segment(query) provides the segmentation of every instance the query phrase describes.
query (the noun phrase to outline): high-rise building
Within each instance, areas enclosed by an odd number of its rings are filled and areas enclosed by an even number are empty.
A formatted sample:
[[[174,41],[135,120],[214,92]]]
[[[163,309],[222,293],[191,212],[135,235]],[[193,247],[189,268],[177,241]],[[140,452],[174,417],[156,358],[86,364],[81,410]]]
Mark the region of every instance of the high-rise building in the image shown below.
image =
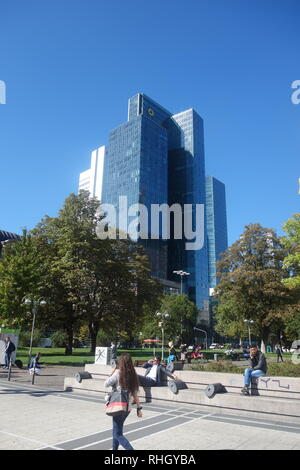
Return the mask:
[[[174,115],[144,94],[138,94],[129,100],[128,113],[128,121],[115,129],[110,134],[105,156],[102,202],[118,206],[119,196],[126,195],[128,199],[128,206],[139,203],[145,205],[151,211],[150,206],[154,204],[186,204],[192,204],[194,212],[196,204],[205,204],[205,180],[203,126],[203,120],[193,109]],[[162,240],[160,231],[158,240],[150,238],[153,228],[150,221],[148,239],[140,240],[149,255],[153,276],[161,279],[180,280],[172,271],[180,269],[189,273],[184,282],[184,290],[200,309],[207,308],[208,296],[208,271],[207,248],[204,235],[204,246],[197,250],[185,250],[185,240]],[[202,229],[205,234],[204,225]]]
[[[120,209],[120,198],[126,197],[126,209],[135,205],[146,207],[149,217],[143,233],[138,240],[144,247],[149,256],[152,276],[160,279],[166,286],[168,282],[177,287],[180,280],[174,271],[182,270],[188,273],[182,281],[183,290],[196,304],[200,311],[199,323],[209,323],[209,302],[208,247],[206,221],[204,214],[205,201],[205,168],[203,120],[194,109],[189,109],[177,114],[170,112],[144,94],[138,93],[128,101],[128,120],[110,132],[104,158],[102,192],[100,198],[102,204],[108,204],[116,208],[115,224],[121,232],[130,233],[131,222],[136,217],[127,212],[128,217],[124,218],[124,203]],[[153,205],[170,206],[176,205],[182,209],[181,219],[172,214],[168,226],[170,231],[166,237],[162,214],[159,224],[155,224],[150,216]],[[194,249],[187,249],[187,236],[185,228],[185,215],[190,216],[192,232],[203,241]],[[94,171],[94,181],[89,171],[81,174],[81,187],[90,185],[99,178]],[[183,234],[181,239],[175,236],[178,221]],[[203,207],[203,218],[198,220],[197,205]]]
[[[104,162],[105,150],[105,145],[91,152],[91,165],[89,169],[81,173],[79,179],[79,190],[89,190],[91,197],[96,197],[101,200],[102,189],[103,173]]]
[[[209,285],[211,289],[215,288],[218,282],[217,273],[216,262],[220,259],[220,255],[228,249],[227,228],[226,206],[225,185],[214,177],[208,176],[206,178],[206,220],[207,226],[208,248],[209,274]]]

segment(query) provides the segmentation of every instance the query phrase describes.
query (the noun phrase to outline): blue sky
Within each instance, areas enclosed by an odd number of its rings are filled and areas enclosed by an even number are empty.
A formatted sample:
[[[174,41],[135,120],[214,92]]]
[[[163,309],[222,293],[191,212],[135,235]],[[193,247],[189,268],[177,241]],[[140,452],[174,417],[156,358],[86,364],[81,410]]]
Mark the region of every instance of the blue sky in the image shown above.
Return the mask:
[[[127,120],[127,99],[138,92],[143,92],[174,113],[193,107],[204,119],[205,129],[206,172],[226,183],[229,241],[230,245],[238,238],[246,224],[257,222],[280,231],[282,223],[299,210],[300,196],[298,192],[300,141],[300,106],[291,103],[292,81],[300,79],[299,60],[299,23],[300,5],[298,0],[150,0],[43,0],[11,0],[0,5],[0,80],[5,81],[7,89],[6,104],[0,106],[1,207],[0,229],[21,233],[22,227],[33,228],[45,214],[56,216],[70,192],[77,192],[79,173],[89,167],[91,150],[107,143],[109,131]]]

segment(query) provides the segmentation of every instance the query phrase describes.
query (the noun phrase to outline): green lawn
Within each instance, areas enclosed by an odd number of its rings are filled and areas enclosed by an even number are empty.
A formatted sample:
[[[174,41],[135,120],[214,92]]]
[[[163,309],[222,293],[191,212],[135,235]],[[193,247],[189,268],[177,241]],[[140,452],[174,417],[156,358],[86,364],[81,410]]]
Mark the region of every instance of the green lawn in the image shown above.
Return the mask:
[[[73,355],[64,355],[64,348],[32,348],[33,355],[40,351],[41,355],[41,361],[48,365],[81,366],[83,366],[88,363],[94,363],[95,358],[94,354],[91,354],[89,349],[81,348],[73,348]],[[133,360],[147,360],[153,358],[153,348],[141,349],[118,350],[118,354],[125,352],[130,354]],[[294,373],[295,368],[287,365],[290,362],[291,354],[285,353],[283,358],[286,360],[286,366],[284,362],[281,366],[271,366],[277,371],[283,373],[285,369],[290,369],[288,373]],[[16,359],[22,360],[24,367],[28,362],[28,356],[29,348],[18,348]],[[208,359],[213,361],[215,353],[222,355],[224,354],[224,350],[210,350],[208,351],[203,351]],[[276,353],[267,353],[266,356],[271,362],[275,362],[276,357]],[[168,355],[168,350],[164,349],[164,358],[166,359]],[[156,347],[156,353],[161,355],[161,349]],[[221,363],[219,366],[216,364],[212,366],[216,368],[221,368]],[[196,364],[193,360],[191,364]],[[228,366],[224,366],[224,371]]]
[[[90,353],[89,348],[73,348],[73,355],[64,355],[64,348],[35,348],[37,347],[31,349],[33,355],[40,351],[41,355],[41,362],[50,365],[58,365],[81,366],[87,363],[94,363],[95,355]],[[147,360],[153,358],[153,349],[147,349],[118,350],[118,354],[125,352],[130,354],[133,360]],[[24,365],[28,362],[28,356],[29,348],[18,348],[16,358],[22,361]],[[163,356],[167,357],[168,353],[166,349]],[[156,349],[156,352],[161,354],[161,350]]]

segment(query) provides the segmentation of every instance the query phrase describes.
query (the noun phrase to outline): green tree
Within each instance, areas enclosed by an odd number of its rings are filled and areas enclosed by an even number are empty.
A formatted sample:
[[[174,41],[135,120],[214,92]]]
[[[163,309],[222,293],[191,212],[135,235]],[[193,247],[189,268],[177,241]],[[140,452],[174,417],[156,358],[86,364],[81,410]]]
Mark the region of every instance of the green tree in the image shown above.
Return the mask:
[[[290,342],[300,338],[300,213],[297,213],[285,223],[283,224],[283,228],[285,235],[281,240],[283,245],[287,251],[283,264],[287,271],[287,276],[283,281],[285,285],[290,289],[291,294],[293,297],[293,304],[288,307],[288,317],[286,321],[284,332],[286,337]]]
[[[26,234],[19,242],[7,247],[0,265],[0,310],[2,319],[10,318],[12,326],[27,326],[29,321],[21,304],[24,295],[43,296],[47,299],[47,308],[43,315],[38,316],[38,322],[42,325],[67,332],[66,353],[72,354],[74,332],[79,330],[81,326],[88,325],[91,342],[91,351],[95,351],[97,335],[100,329],[114,333],[114,338],[124,334],[124,330],[130,337],[143,315],[144,304],[154,305],[161,291],[159,282],[151,278],[148,258],[141,246],[128,240],[99,239],[95,231],[101,218],[99,200],[89,197],[89,192],[83,191],[76,195],[72,194],[66,199],[58,217],[52,218],[46,216],[30,234]]]
[[[283,260],[285,252],[278,238],[273,230],[261,227],[258,223],[246,226],[243,234],[224,254],[218,265],[220,281],[215,291],[218,304],[216,308],[216,330],[223,335],[232,336],[237,335],[247,337],[247,328],[244,322],[245,319],[253,320],[253,331],[261,340],[262,351],[271,331],[280,331],[283,327],[283,323],[286,317],[286,306],[291,300],[290,293],[282,282],[285,273],[283,269]]]
[[[43,293],[43,277],[45,273],[45,267],[41,258],[41,254],[33,236],[25,230],[24,230],[20,240],[13,243],[5,244],[0,261],[0,314],[1,322],[7,324],[12,328],[17,327],[26,331],[31,328],[32,318],[32,314],[25,307],[23,303],[24,296],[32,297],[40,297]]]
[[[169,314],[168,318],[164,320],[164,334],[166,342],[171,341],[175,343],[186,342],[191,342],[194,335],[193,332],[193,328],[196,324],[197,320],[198,311],[195,304],[184,294],[163,295],[158,306],[158,311],[163,314]],[[150,310],[146,314],[141,332],[143,333],[143,337],[147,339],[161,338],[161,328],[158,324],[162,321],[162,317],[156,315],[157,311]]]
[[[88,192],[82,190],[78,196],[71,194],[66,200],[58,217],[53,219],[45,218],[34,232],[42,244],[51,247],[49,261],[47,282],[49,294],[53,299],[53,304],[58,311],[62,316],[60,321],[64,320],[64,327],[68,333],[68,352],[72,353],[72,346],[74,330],[79,328],[81,324],[88,324],[91,342],[91,352],[95,351],[97,335],[100,329],[107,330],[114,328],[116,332],[115,338],[122,329],[130,331],[135,325],[142,311],[143,303],[152,302],[160,290],[158,282],[150,278],[149,264],[142,247],[127,240],[98,239],[96,232],[97,225],[101,219],[99,201],[94,198],[90,198]],[[55,318],[60,319],[56,311]]]
[[[300,213],[296,214],[285,223],[283,225],[283,229],[287,235],[281,239],[282,243],[287,249],[287,255],[284,259],[284,266],[288,271],[290,275],[287,279],[284,280],[284,284],[292,288],[300,288]]]

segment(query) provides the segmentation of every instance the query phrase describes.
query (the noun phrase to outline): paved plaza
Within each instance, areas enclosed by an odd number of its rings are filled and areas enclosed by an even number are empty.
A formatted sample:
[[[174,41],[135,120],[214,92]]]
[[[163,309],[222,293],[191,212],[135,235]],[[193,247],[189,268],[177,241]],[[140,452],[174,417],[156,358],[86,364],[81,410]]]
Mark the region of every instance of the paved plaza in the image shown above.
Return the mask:
[[[66,375],[72,376],[77,371],[84,368],[60,367],[47,367],[43,375],[36,377],[35,385],[30,385],[31,378],[26,370],[14,370],[11,381],[7,381],[6,373],[0,372],[0,409],[1,415],[0,450],[41,450],[45,449],[62,450],[111,450],[111,419],[105,415],[103,396],[81,395],[63,391],[63,380]],[[128,418],[125,427],[125,433],[136,450],[247,450],[251,449],[260,450],[278,449],[283,450],[300,450],[300,425],[281,420],[273,421],[262,418],[252,418],[214,412],[206,408],[189,405],[183,406],[173,406],[166,402],[143,404],[144,417],[139,420],[133,412]]]

